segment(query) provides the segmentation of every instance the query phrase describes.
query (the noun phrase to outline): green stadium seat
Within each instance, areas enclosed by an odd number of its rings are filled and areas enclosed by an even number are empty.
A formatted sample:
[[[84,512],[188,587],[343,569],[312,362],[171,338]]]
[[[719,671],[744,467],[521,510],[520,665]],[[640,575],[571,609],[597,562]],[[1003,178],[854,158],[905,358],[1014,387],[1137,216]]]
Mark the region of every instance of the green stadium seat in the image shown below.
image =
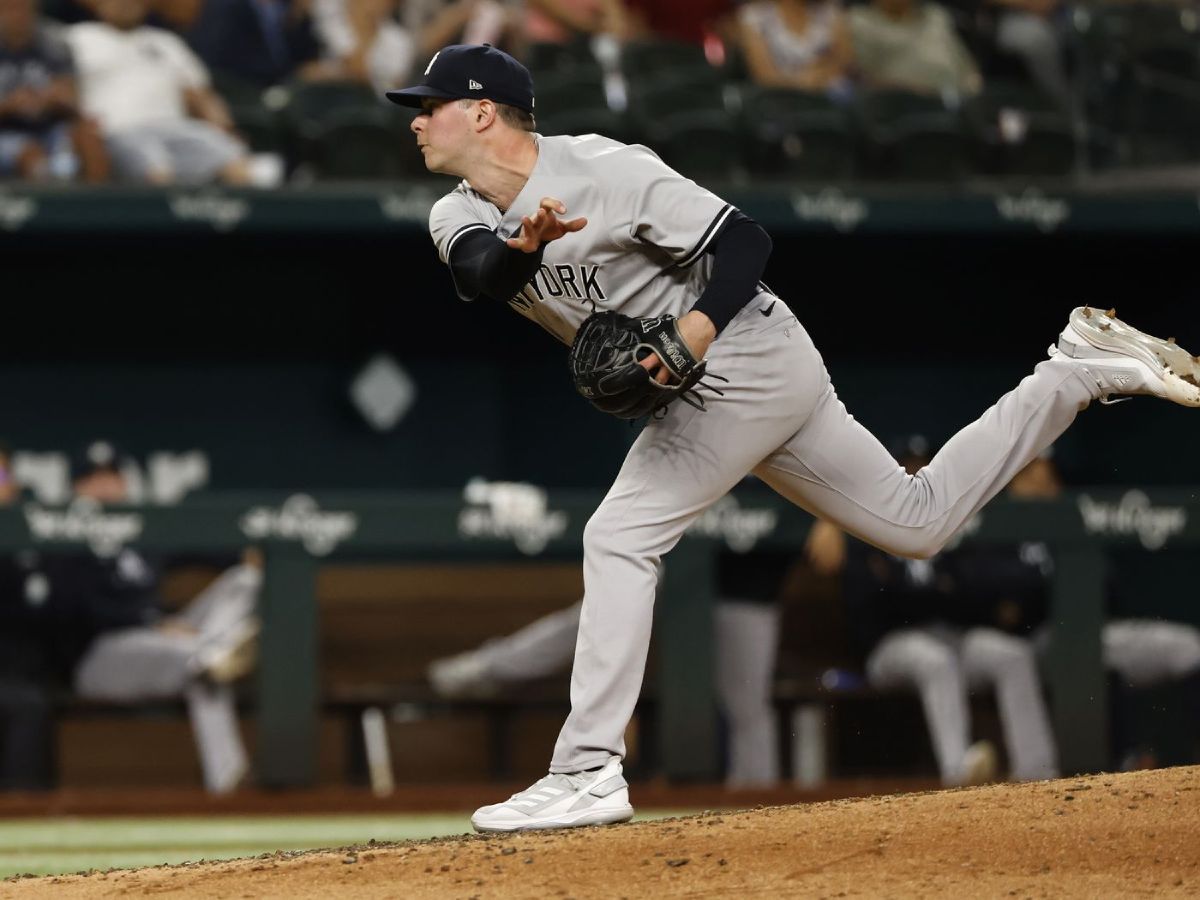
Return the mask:
[[[808,180],[845,180],[854,176],[856,145],[855,129],[847,110],[822,93],[805,92],[791,89],[744,86],[741,91],[741,117],[750,142],[747,153],[750,171],[753,176],[779,176]]]
[[[860,96],[856,107],[864,140],[862,161],[868,173],[880,178],[920,181],[944,181],[962,178],[975,169],[969,149],[969,140],[959,111],[947,107],[939,97],[894,90],[869,91]]]

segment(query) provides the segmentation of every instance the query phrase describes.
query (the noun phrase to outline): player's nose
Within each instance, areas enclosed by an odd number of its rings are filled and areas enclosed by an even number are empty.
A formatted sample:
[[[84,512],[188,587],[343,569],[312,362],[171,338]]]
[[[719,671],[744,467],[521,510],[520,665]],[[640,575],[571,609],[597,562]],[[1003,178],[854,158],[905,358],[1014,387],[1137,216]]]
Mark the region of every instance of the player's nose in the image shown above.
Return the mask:
[[[410,130],[418,136],[424,127],[424,121],[426,117],[424,113],[419,113],[412,121],[410,124]]]

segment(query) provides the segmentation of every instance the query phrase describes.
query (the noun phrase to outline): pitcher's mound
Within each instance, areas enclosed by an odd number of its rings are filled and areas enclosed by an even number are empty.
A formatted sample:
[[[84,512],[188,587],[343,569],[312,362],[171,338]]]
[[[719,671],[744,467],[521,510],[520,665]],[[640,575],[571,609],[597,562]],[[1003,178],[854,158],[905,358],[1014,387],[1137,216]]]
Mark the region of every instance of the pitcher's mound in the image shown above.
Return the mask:
[[[1200,767],[1178,768],[724,813],[636,824],[500,837],[470,837],[351,848],[83,876],[17,880],[0,883],[0,894],[17,898],[63,898],[177,894],[189,897],[388,898],[477,897],[870,897],[1057,897],[1200,896]]]

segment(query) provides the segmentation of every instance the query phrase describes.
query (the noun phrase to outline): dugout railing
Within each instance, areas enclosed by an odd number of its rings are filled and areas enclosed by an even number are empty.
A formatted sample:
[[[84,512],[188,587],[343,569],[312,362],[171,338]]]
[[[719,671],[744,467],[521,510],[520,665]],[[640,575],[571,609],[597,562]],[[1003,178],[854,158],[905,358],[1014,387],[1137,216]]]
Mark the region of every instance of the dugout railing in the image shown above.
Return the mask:
[[[560,559],[579,557],[583,527],[601,498],[592,492],[535,492],[534,496],[466,500],[457,493],[211,494],[168,507],[48,507],[32,501],[0,512],[0,554],[38,548],[47,552],[85,546],[104,553],[128,543],[161,554],[237,551],[251,543],[263,549],[265,563],[259,672],[255,683],[259,783],[273,787],[306,786],[315,780],[320,705],[316,576],[323,562],[359,558],[402,560]],[[1107,487],[1074,491],[1053,502],[994,501],[962,531],[961,541],[997,543],[1041,541],[1050,545],[1056,562],[1050,612],[1052,643],[1045,671],[1064,773],[1096,772],[1107,766],[1107,701],[1100,646],[1108,547],[1134,546],[1151,551],[1200,544],[1200,488],[1126,489]],[[801,547],[812,518],[771,494],[751,499],[728,498],[703,516],[667,558],[656,614],[658,672],[655,734],[662,773],[674,780],[715,780],[719,771],[718,723],[713,690],[713,616],[716,550],[724,543],[735,552]]]

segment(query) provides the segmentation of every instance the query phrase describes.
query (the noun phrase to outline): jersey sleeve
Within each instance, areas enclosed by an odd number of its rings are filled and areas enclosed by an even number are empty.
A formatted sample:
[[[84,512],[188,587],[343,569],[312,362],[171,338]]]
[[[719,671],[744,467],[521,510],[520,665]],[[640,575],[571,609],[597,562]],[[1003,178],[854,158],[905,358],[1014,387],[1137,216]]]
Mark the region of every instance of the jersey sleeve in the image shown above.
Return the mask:
[[[440,260],[445,264],[449,264],[451,253],[459,240],[468,233],[481,229],[491,232],[493,227],[486,224],[467,196],[458,190],[443,197],[435,203],[430,212],[429,225],[431,236],[437,248]]]
[[[672,169],[646,147],[635,145],[629,147],[613,174],[622,201],[610,211],[629,210],[628,235],[632,241],[652,244],[663,250],[681,267],[691,266],[699,259],[735,209],[719,197]]]
[[[478,295],[478,291],[473,291],[456,276],[451,260],[452,253],[463,237],[482,232],[491,233],[494,229],[483,221],[480,211],[475,208],[470,198],[461,191],[455,191],[439,199],[431,209],[429,221],[430,232],[442,263],[450,267],[457,295],[464,301],[474,300]]]

